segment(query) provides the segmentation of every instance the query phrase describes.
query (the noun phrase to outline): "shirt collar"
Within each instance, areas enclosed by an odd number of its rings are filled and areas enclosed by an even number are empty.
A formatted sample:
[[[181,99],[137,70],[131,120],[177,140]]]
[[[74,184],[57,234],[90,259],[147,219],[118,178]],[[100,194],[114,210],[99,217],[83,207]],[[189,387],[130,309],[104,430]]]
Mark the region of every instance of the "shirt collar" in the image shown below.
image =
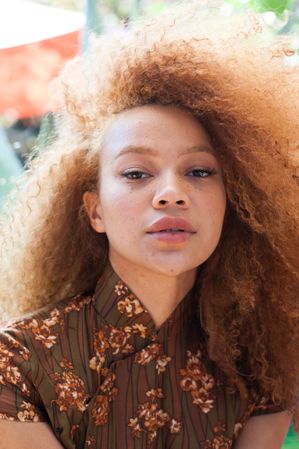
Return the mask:
[[[114,270],[108,257],[106,263],[104,270],[97,283],[95,291],[95,308],[98,314],[108,323],[118,328],[128,326],[138,329],[143,329],[146,333],[146,337],[150,338],[156,335],[157,337],[166,331],[169,336],[174,335],[186,325],[191,317],[195,315],[196,302],[195,297],[196,283],[187,293],[164,323],[157,330],[157,328],[151,316],[142,303],[129,287],[118,275]]]

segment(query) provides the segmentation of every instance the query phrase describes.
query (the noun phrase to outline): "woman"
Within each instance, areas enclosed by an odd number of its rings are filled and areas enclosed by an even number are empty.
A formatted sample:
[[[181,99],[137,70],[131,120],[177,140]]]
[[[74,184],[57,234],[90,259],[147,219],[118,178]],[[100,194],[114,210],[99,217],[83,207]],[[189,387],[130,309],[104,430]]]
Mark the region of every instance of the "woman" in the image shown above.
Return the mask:
[[[212,11],[199,11],[192,5],[169,10],[156,21],[141,21],[130,31],[93,40],[88,54],[71,62],[60,77],[62,105],[57,120],[57,136],[50,149],[30,163],[10,216],[6,216],[1,229],[3,259],[1,277],[2,304],[12,313],[12,304],[17,301],[18,311],[30,313],[3,325],[0,350],[0,413],[1,447],[40,447],[41,441],[47,441],[47,448],[195,448],[280,449],[292,417],[298,432],[298,320],[296,256],[296,202],[295,151],[299,132],[296,99],[298,92],[298,70],[287,66],[282,60],[288,48],[267,38],[255,16],[224,18]]]

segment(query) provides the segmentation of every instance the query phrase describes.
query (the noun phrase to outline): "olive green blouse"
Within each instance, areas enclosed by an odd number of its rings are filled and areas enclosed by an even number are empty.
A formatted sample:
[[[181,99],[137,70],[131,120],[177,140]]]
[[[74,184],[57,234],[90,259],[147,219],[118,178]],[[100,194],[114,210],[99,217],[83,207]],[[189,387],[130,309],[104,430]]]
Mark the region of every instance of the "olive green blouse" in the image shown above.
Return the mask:
[[[282,410],[262,396],[257,404],[251,400],[241,400],[238,391],[229,389],[224,375],[208,358],[203,337],[204,333],[199,325],[196,310],[194,286],[186,295],[163,325],[157,329],[149,313],[138,299],[114,271],[108,261],[94,292],[89,292],[45,307],[3,327],[0,334],[0,419],[27,422],[47,421],[63,446],[69,449],[147,449],[214,449],[229,449],[250,416],[263,413],[270,413]]]

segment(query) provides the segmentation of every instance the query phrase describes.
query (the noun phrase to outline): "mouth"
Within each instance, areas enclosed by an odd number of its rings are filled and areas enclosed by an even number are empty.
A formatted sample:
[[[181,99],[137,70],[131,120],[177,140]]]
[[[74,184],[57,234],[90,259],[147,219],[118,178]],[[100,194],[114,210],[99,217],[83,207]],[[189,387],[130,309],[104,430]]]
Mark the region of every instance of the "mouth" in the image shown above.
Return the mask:
[[[171,234],[180,233],[187,233],[185,234],[191,233],[191,234],[196,232],[196,229],[186,220],[182,218],[178,217],[165,216],[155,222],[147,229],[147,233],[153,234],[160,233],[167,233]]]
[[[159,241],[169,243],[181,243],[185,242],[191,238],[196,233],[196,229],[186,220],[181,217],[164,216],[158,220],[153,223],[147,230],[147,234],[153,238]]]
[[[162,232],[168,232],[172,233],[179,232],[189,232],[183,229],[171,228],[173,229],[163,229],[155,232],[161,233]],[[148,232],[151,233],[155,233],[153,232]]]
[[[165,229],[153,232],[147,232],[148,235],[152,238],[160,242],[175,244],[183,243],[188,241],[192,237],[195,232],[191,232],[181,229],[174,228],[172,229]]]

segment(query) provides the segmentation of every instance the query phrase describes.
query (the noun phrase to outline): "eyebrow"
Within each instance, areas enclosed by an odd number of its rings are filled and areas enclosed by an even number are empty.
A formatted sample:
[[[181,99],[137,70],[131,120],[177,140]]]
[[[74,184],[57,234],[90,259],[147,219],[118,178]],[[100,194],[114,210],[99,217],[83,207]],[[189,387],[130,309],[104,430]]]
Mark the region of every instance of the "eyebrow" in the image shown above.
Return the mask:
[[[130,153],[145,154],[157,157],[159,156],[159,152],[151,147],[145,146],[127,145],[129,146],[124,147],[117,155],[115,159],[119,158],[119,157]],[[180,156],[181,156],[194,153],[206,152],[211,154],[215,157],[215,151],[210,146],[204,145],[196,145],[186,149]]]

